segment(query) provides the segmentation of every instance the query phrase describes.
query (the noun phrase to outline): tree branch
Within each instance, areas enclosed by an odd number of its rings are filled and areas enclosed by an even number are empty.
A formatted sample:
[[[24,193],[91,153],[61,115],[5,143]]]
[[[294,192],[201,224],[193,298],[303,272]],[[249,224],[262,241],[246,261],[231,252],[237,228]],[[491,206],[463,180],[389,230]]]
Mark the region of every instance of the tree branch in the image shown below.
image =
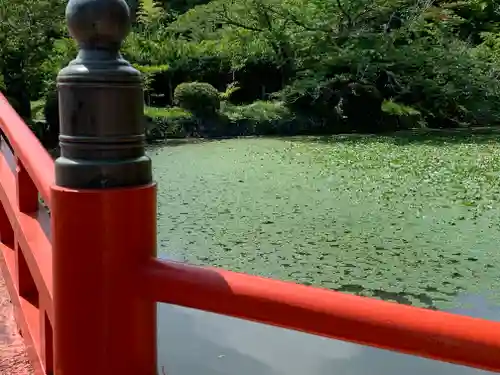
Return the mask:
[[[265,31],[264,30],[253,26],[243,24],[243,23],[234,20],[229,17],[228,11],[225,4],[222,4],[223,11],[222,13],[222,17],[221,21],[229,25],[235,26],[244,29],[252,31],[261,32]]]
[[[337,6],[348,22],[348,28],[352,27],[353,23],[351,15],[349,14],[343,6],[340,0],[336,0]]]

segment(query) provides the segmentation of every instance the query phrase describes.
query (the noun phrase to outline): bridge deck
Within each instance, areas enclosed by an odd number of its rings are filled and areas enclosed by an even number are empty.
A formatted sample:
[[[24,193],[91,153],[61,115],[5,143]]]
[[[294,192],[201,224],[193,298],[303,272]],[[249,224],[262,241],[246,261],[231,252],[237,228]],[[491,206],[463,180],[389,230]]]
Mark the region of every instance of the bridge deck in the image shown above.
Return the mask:
[[[14,318],[13,309],[4,279],[0,272],[0,374],[19,375],[33,375],[33,370],[28,360],[23,340],[19,334],[17,328]]]

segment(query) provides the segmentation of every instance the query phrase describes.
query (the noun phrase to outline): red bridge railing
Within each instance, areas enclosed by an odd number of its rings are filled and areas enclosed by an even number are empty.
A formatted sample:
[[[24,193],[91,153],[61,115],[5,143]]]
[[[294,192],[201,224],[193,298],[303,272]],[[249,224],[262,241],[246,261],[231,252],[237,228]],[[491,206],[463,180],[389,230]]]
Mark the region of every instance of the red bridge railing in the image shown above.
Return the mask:
[[[15,308],[16,320],[25,341],[29,356],[37,374],[50,374],[53,368],[53,337],[54,313],[52,267],[52,248],[50,238],[50,219],[46,209],[39,203],[39,195],[50,208],[51,202],[50,188],[54,182],[54,164],[50,156],[11,107],[4,96],[0,95],[0,126],[4,135],[10,142],[12,149],[2,138],[0,158],[0,236],[1,270]]]
[[[142,116],[142,92],[137,73],[118,54],[119,41],[126,35],[128,12],[124,0],[71,0],[68,7],[69,29],[82,47],[79,57],[61,72],[58,79],[61,127],[61,156],[54,162],[4,97],[0,95],[0,127],[3,133],[0,157],[0,237],[1,269],[15,307],[16,318],[37,375],[138,375],[153,375],[157,372],[156,343],[156,302],[169,303],[418,356],[500,372],[500,323],[486,320],[423,309],[217,269],[163,261],[156,258],[156,187],[151,181],[151,164],[144,154]]]

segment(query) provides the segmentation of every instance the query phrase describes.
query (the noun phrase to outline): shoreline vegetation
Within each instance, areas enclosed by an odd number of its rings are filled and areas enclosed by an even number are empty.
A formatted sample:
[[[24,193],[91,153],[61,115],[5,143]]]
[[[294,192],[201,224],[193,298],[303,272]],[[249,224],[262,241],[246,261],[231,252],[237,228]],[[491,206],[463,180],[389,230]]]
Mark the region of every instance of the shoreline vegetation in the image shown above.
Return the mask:
[[[131,31],[122,45],[122,55],[143,74],[148,140],[152,142],[168,138],[204,137],[209,138],[249,136],[311,136],[353,133],[380,134],[412,129],[466,129],[500,125],[500,14],[494,2],[441,0],[432,2],[412,0],[297,1],[281,0],[140,0],[131,2],[133,17]],[[22,0],[13,7],[6,6],[3,17],[9,21],[0,24],[0,89],[48,148],[57,143],[58,105],[55,80],[60,69],[76,56],[77,47],[68,34],[64,16],[65,0]]]

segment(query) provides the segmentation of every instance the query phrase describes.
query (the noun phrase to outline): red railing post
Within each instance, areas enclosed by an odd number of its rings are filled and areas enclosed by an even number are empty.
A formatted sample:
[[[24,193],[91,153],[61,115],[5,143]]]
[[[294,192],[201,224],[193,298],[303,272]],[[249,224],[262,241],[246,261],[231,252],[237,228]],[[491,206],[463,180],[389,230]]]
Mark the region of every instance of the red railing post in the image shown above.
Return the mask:
[[[77,58],[61,71],[58,78],[61,123],[60,136],[61,155],[55,162],[56,183],[51,192],[54,292],[54,325],[55,375],[156,375],[156,304],[144,296],[138,284],[140,272],[151,258],[156,255],[156,192],[151,175],[151,160],[144,155],[143,96],[140,74],[119,55],[119,48],[129,29],[129,10],[124,0],[70,0],[66,12],[70,32],[81,47]]]

